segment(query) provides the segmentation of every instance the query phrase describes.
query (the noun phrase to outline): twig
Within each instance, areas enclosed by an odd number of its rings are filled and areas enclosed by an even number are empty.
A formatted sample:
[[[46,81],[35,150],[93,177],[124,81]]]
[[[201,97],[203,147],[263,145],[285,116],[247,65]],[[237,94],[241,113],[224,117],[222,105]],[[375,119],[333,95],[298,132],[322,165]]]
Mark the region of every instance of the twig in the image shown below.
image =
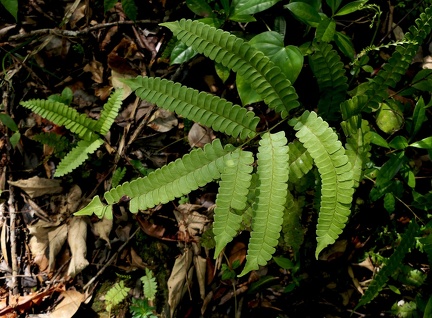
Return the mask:
[[[121,21],[106,23],[99,24],[76,31],[70,30],[53,29],[49,28],[36,30],[21,34],[14,35],[9,37],[9,41],[18,41],[30,37],[48,35],[53,35],[69,37],[78,37],[100,29],[107,28],[114,26],[121,25],[149,24],[157,24],[162,21],[156,20],[144,19],[146,20],[131,21],[129,20],[125,21]]]
[[[108,261],[99,271],[83,288],[85,290],[96,280],[98,276],[99,276],[105,271],[107,267],[111,265],[112,262],[116,259],[118,255],[125,247],[129,242],[140,230],[140,228],[137,228],[134,233],[130,236],[126,242],[122,245],[120,247]]]
[[[18,265],[18,259],[16,251],[17,251],[16,231],[15,227],[16,219],[16,210],[14,204],[14,193],[13,188],[11,185],[9,188],[9,197],[8,201],[10,221],[10,234],[11,254],[12,276],[11,280],[12,284],[12,295],[18,295],[18,283],[17,276],[19,272]]]

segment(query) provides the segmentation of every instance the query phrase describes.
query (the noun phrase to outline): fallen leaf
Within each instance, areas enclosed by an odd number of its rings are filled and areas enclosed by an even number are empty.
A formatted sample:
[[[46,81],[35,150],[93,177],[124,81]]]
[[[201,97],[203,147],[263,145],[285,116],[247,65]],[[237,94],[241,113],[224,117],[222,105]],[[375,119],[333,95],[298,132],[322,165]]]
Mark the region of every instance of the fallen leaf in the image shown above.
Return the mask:
[[[204,127],[198,124],[199,123],[194,123],[188,134],[188,140],[191,147],[204,147],[205,144],[209,143],[213,142],[212,141],[215,137],[212,130],[210,128]]]
[[[69,290],[61,292],[60,296],[64,298],[57,305],[51,313],[50,312],[49,318],[68,318],[73,317],[79,308],[81,304],[84,300],[85,296],[79,292],[75,290]]]
[[[103,82],[103,76],[104,68],[101,62],[94,60],[84,66],[83,70],[85,71],[83,72],[89,72],[92,74],[91,79],[95,81],[97,83],[102,84]]]
[[[56,257],[62,248],[66,240],[68,232],[67,229],[67,224],[63,224],[59,226],[48,232],[49,252],[49,271],[51,272],[54,270],[56,261]]]
[[[189,269],[191,265],[192,261],[192,250],[186,249],[184,253],[176,259],[167,284],[168,288],[168,303],[170,307],[171,318],[173,314],[180,301],[187,289],[187,287],[191,280],[192,276]]]
[[[109,219],[105,217],[102,218],[102,219],[97,222],[93,223],[92,224],[92,229],[94,234],[102,239],[107,242],[108,247],[111,248],[109,237],[109,235],[112,229],[113,223],[113,219]]]
[[[16,181],[7,181],[12,185],[20,188],[28,194],[32,198],[42,196],[48,194],[54,194],[62,192],[63,188],[60,185],[61,181],[57,180],[42,178],[36,176],[28,179],[23,179]]]
[[[149,120],[148,126],[154,130],[160,132],[165,132],[169,131],[178,125],[178,120],[174,113],[170,111],[163,109],[157,109],[152,115]]]
[[[200,294],[202,300],[206,299],[205,298],[206,280],[206,269],[207,263],[206,259],[199,255],[195,255],[193,259],[195,269],[199,286]]]
[[[74,277],[90,264],[86,258],[87,250],[86,236],[87,238],[87,224],[83,217],[73,217],[69,225],[68,232],[68,241],[72,255],[68,270],[68,276]]]

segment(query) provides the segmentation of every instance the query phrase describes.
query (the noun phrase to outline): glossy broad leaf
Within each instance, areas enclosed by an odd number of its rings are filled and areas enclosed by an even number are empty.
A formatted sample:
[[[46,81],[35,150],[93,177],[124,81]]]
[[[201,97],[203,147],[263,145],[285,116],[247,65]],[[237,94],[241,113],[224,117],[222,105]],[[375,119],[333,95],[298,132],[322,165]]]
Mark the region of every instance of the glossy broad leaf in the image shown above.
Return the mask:
[[[18,9],[18,0],[0,0],[0,2],[10,14],[14,17],[15,21],[17,21]]]
[[[359,10],[363,7],[363,5],[367,3],[368,0],[360,0],[358,1],[353,1],[345,5],[339,10],[337,12],[334,16],[341,16],[349,14]]]
[[[291,11],[292,14],[299,20],[312,27],[317,27],[321,21],[321,17],[316,9],[310,5],[306,3],[302,2],[292,2],[287,5],[283,6],[286,8]]]

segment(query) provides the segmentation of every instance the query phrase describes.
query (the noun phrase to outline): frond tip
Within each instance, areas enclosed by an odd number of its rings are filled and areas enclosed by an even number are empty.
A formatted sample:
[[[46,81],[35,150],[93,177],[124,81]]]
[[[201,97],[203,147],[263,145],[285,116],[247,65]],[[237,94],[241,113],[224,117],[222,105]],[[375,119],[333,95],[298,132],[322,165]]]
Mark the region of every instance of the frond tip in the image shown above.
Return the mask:
[[[297,130],[296,136],[308,151],[314,160],[321,178],[321,204],[317,227],[317,242],[316,257],[318,258],[319,253],[327,246],[334,243],[341,233],[348,220],[354,190],[353,174],[349,160],[345,154],[345,150],[340,142],[336,133],[314,112],[305,111],[301,117],[296,121],[294,129]]]

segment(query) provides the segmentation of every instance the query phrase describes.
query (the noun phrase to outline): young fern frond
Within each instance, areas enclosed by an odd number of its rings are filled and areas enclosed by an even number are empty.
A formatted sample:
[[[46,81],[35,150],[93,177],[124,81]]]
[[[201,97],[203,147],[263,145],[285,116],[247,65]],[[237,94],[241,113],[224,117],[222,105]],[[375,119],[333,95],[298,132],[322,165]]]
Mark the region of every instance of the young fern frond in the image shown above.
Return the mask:
[[[214,129],[214,130],[226,133],[234,137],[239,137],[242,139],[255,136],[255,130],[259,120],[253,113],[222,98],[181,85],[165,79],[146,77],[140,76],[134,79],[125,80],[125,83],[129,85],[140,98],[156,104],[160,107],[170,110],[184,117]]]
[[[311,68],[317,80],[321,97],[318,104],[318,115],[329,121],[334,121],[340,119],[340,105],[345,99],[348,86],[347,82],[348,80],[345,74],[344,64],[342,63],[339,55],[330,44],[323,42],[318,45],[315,49],[315,52],[309,56],[309,60]]]
[[[415,244],[415,238],[419,231],[419,227],[415,221],[411,221],[402,237],[400,244],[389,258],[386,263],[383,267],[377,274],[362,297],[357,305],[354,310],[369,303],[371,301],[378,295],[391,275],[395,273],[399,269],[404,257]]]
[[[91,141],[83,140],[79,141],[77,146],[68,153],[62,160],[57,167],[54,177],[60,177],[72,171],[82,164],[86,160],[88,159],[89,155],[95,152],[104,142],[102,139],[98,139]]]
[[[284,213],[283,220],[281,236],[281,244],[282,246],[291,248],[295,253],[299,251],[301,244],[303,243],[304,237],[303,229],[301,223],[301,215],[303,210],[304,202],[304,197],[294,198],[289,190],[287,193],[287,200]]]
[[[349,161],[344,149],[335,132],[314,112],[305,111],[301,117],[293,122],[295,123],[294,129],[297,130],[296,136],[308,151],[314,160],[321,178],[321,203],[317,227],[317,242],[316,257],[318,258],[319,253],[327,246],[334,243],[347,223],[351,205],[353,192],[353,175]]]
[[[418,50],[419,47],[430,34],[432,30],[432,7],[425,8],[425,10],[415,22],[418,27],[412,26],[410,27],[404,38],[408,43],[397,47],[391,57],[373,80],[369,82],[369,87],[365,94],[368,96],[366,103],[362,105],[361,109],[371,108],[378,108],[379,103],[380,103],[388,98],[388,87],[394,87],[399,82],[401,78],[406,72]]]
[[[112,286],[108,291],[106,295],[105,294],[106,309],[109,313],[111,311],[112,307],[117,305],[123,301],[127,296],[130,289],[129,287],[124,286],[124,281],[120,281]]]
[[[222,147],[220,140],[216,139],[213,143],[205,145],[203,149],[196,149],[175,161],[152,172],[146,177],[136,179],[130,182],[127,182],[105,193],[104,196],[109,205],[119,202],[122,197],[126,195],[131,199],[129,208],[131,212],[136,213],[140,210],[145,210],[161,203],[167,203],[172,200],[187,194],[216,179],[219,179],[224,167],[224,157],[232,152],[235,148],[230,145]]]
[[[242,39],[235,36],[227,32],[215,28],[196,20],[195,21],[183,19],[179,21],[163,23],[161,25],[169,28],[178,39],[198,52],[234,71],[248,80],[254,90],[256,90],[268,106],[280,113],[283,118],[287,117],[289,112],[293,109],[299,106],[298,97],[293,87],[290,82],[283,74],[279,68],[266,56],[261,52],[255,49]]]
[[[313,165],[313,160],[305,147],[297,140],[296,140],[288,144],[289,148],[289,155],[290,153],[289,160],[290,182],[295,182],[300,179],[312,169]]]
[[[251,183],[252,164],[254,160],[251,152],[243,151],[238,149],[225,159],[225,166],[219,184],[219,188],[216,200],[216,206],[214,214],[213,232],[215,236],[216,246],[214,255],[216,259],[224,247],[236,236],[242,221],[242,215],[236,211],[245,210],[246,206],[247,197]]]
[[[122,103],[123,91],[122,89],[116,89],[114,93],[110,97],[103,107],[100,117],[97,121],[96,125],[95,130],[99,132],[100,134],[105,135],[107,134],[119,112]]]
[[[154,300],[157,292],[157,283],[152,271],[147,268],[145,269],[146,273],[147,274],[140,279],[143,284],[143,289],[145,297],[149,300]]]
[[[59,126],[64,126],[72,132],[77,134],[80,138],[88,141],[92,141],[97,137],[96,130],[97,121],[90,119],[84,114],[80,114],[74,109],[62,103],[49,100],[32,99],[34,100],[22,101],[19,104],[31,110],[35,113]]]
[[[253,207],[252,230],[248,246],[245,267],[239,276],[243,276],[252,270],[257,270],[260,265],[266,265],[272,256],[278,243],[283,220],[288,188],[287,182],[289,173],[288,166],[288,161],[289,157],[288,152],[287,140],[283,131],[275,134],[265,133],[259,143],[257,158],[258,162],[257,172],[258,178],[258,186],[256,190],[256,198]]]

